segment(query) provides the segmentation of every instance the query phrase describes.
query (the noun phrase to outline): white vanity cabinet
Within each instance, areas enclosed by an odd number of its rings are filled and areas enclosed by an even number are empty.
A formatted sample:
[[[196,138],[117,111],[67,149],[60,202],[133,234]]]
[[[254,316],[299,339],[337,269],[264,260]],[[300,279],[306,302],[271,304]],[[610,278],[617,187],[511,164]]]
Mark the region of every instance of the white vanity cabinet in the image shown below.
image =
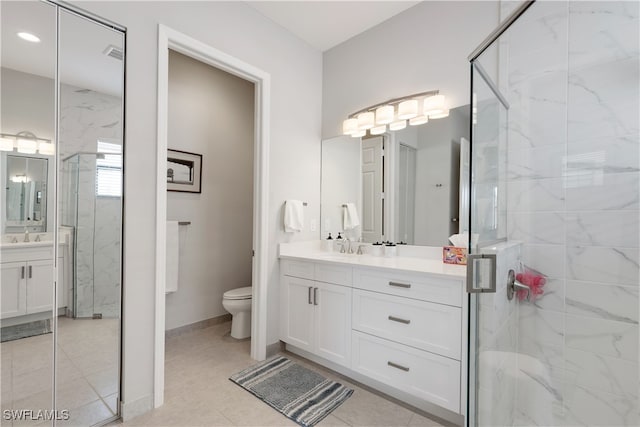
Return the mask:
[[[429,273],[429,267],[424,267],[424,271],[409,271],[398,268],[377,266],[395,261],[354,257],[343,263],[322,261],[319,255],[318,260],[291,257],[281,259],[281,340],[287,344],[287,349],[325,365],[370,386],[413,405],[457,422],[466,405],[466,338],[467,308],[464,296],[464,268],[451,270],[434,263],[434,269],[441,268],[438,273]],[[407,261],[412,268],[421,260]]]
[[[1,281],[1,305],[0,318],[4,319],[49,311],[52,309],[53,277],[53,246],[46,246],[2,248],[2,263],[0,263]],[[64,263],[61,256],[58,260],[58,307],[66,307]]]
[[[281,307],[286,308],[281,311],[280,334],[283,341],[343,366],[349,366],[351,358],[351,307],[350,268],[328,268],[310,263],[294,261],[283,262],[283,274],[281,278],[280,295]],[[317,277],[341,283],[337,284],[312,279]]]

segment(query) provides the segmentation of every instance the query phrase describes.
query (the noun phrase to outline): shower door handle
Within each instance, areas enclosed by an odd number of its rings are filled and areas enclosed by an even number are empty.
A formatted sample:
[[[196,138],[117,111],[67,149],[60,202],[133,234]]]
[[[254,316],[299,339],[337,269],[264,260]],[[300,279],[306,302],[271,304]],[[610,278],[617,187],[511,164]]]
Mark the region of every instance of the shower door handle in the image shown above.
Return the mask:
[[[466,289],[467,293],[496,293],[496,268],[497,258],[496,254],[474,254],[467,257],[467,268]]]

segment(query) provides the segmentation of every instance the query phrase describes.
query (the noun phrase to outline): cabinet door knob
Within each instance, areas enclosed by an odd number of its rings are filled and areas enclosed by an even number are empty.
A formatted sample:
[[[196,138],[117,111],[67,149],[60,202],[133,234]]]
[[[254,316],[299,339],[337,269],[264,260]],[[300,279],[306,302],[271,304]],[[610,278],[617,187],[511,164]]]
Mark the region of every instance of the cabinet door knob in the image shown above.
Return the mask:
[[[312,289],[313,289],[312,287],[308,287],[308,304],[313,304],[312,299]]]
[[[318,305],[318,297],[317,293],[318,289],[317,287],[315,288],[314,289],[314,305]]]

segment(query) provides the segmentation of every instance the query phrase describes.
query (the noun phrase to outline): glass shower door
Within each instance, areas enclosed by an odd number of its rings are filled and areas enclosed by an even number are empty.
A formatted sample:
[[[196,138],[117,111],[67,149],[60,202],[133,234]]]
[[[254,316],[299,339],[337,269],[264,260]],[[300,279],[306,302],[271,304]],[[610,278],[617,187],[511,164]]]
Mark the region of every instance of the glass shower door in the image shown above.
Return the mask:
[[[468,288],[470,292],[469,425],[630,426],[640,425],[639,377],[640,189],[640,4],[636,2],[569,2],[535,2],[522,11],[491,43],[471,57],[472,91],[470,246]]]

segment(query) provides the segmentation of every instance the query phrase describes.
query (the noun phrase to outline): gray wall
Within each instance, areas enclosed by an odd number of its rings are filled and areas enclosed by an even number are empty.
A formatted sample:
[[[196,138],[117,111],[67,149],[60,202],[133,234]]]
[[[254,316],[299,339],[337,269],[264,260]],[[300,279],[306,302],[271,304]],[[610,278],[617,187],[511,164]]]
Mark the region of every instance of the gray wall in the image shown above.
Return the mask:
[[[166,295],[166,330],[226,314],[222,304],[222,294],[229,289],[251,285],[253,208],[254,84],[176,52],[169,51],[169,111],[168,134],[169,148],[203,155],[201,194],[169,192],[167,199],[167,219],[191,221],[191,226],[180,226],[179,288],[177,292]]]

